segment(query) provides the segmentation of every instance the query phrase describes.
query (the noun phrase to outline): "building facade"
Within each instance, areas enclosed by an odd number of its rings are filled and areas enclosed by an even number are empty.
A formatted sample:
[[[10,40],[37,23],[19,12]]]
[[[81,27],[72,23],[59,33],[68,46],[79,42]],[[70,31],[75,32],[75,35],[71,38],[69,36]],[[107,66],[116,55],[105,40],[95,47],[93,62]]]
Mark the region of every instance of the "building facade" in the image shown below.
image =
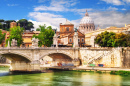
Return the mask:
[[[75,31],[74,30],[74,24],[73,24],[66,20],[66,22],[62,24],[61,22],[60,25],[60,31],[55,33],[57,34],[58,38],[59,36],[58,41],[58,45],[64,45],[72,47],[74,43],[73,39]],[[78,43],[80,47],[84,45],[82,44],[85,44],[85,35],[83,34],[79,31],[77,31],[78,35]]]

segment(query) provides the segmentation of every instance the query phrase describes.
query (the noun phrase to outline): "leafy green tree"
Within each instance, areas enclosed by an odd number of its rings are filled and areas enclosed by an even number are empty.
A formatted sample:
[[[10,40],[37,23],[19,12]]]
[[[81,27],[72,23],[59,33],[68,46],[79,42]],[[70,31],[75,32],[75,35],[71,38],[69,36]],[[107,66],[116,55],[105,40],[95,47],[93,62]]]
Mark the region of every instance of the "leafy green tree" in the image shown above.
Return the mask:
[[[110,32],[104,31],[106,32],[102,32],[100,35],[99,33],[95,39],[95,43],[102,47],[126,47],[130,45],[130,37],[129,39],[130,36],[122,33],[115,34],[117,33]]]
[[[0,45],[5,38],[5,32],[3,35],[2,32],[0,29]]]
[[[38,29],[37,27],[36,31],[40,31],[39,27]]]
[[[24,19],[20,19],[17,23],[19,23],[21,25],[19,26],[25,28],[25,30],[31,30],[29,29],[33,28],[33,23],[28,21],[29,20]]]
[[[100,45],[98,46],[105,47],[112,47],[113,45],[114,39],[116,34],[112,32],[108,33],[110,32],[104,31],[106,32],[102,32],[100,35],[99,33],[95,39],[95,43],[98,44]]]
[[[130,34],[127,34],[126,41],[127,39],[127,46],[130,47]]]
[[[7,26],[8,30],[10,27],[10,23],[14,21],[15,23],[15,20],[6,20],[5,22]]]
[[[0,29],[3,29],[3,26],[1,22],[0,25]]]
[[[4,22],[4,20],[2,19],[0,19],[0,22]]]
[[[10,29],[10,34],[9,39],[6,40],[6,44],[7,44],[9,40],[11,44],[12,39],[18,40],[17,41],[17,46],[20,46],[23,42],[22,35],[24,30],[25,29],[19,26],[11,28]]]
[[[44,46],[50,47],[53,42],[54,31],[53,31],[51,26],[46,27],[46,25],[42,26],[39,26],[39,28],[36,28],[40,30],[40,34],[38,36],[34,35],[33,37],[40,39],[39,40],[39,46],[45,45]]]
[[[122,33],[118,33],[120,34],[116,34],[114,44],[113,48],[114,47],[119,47],[117,46],[122,47],[127,47],[127,35]]]

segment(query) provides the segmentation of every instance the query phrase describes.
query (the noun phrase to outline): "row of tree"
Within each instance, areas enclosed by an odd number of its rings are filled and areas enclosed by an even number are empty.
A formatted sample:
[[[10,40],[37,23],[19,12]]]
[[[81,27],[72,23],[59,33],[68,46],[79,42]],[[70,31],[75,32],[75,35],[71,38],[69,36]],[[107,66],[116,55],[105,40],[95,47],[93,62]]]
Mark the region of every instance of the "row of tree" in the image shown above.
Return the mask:
[[[113,32],[109,32],[105,31],[106,32],[102,32],[100,35],[99,33],[95,39],[95,43],[102,47],[129,47],[130,45],[130,35],[129,34],[119,33],[117,34]]]
[[[35,25],[31,22],[25,19],[21,19],[18,21],[17,22],[14,20],[6,20],[0,19],[0,29],[6,30],[9,31],[10,27],[10,23],[14,21],[15,22],[18,24],[16,25],[20,24],[20,27],[22,27],[26,30],[31,30],[31,28],[35,28],[32,26]]]
[[[50,47],[53,42],[54,31],[53,31],[51,26],[46,27],[46,25],[42,26],[39,26],[38,30],[39,28],[40,30],[40,31],[39,35],[33,35],[32,39],[34,37],[39,39],[39,46],[45,45],[44,46]],[[17,46],[20,46],[23,42],[23,40],[22,35],[24,31],[24,28],[19,26],[11,28],[10,28],[9,32],[10,30],[10,35],[8,39],[6,41],[6,45],[8,44],[8,40],[11,46],[11,43],[12,39],[18,40],[17,41]],[[1,41],[5,39],[5,34],[2,34],[2,32],[0,29],[0,44],[3,42]]]

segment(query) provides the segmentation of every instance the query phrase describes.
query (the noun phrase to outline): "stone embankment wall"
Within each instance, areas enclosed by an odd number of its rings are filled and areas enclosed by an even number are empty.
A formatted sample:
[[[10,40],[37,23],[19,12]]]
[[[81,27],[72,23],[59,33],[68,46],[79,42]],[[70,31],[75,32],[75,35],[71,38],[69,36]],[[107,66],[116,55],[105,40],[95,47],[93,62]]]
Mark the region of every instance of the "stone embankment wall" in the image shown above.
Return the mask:
[[[84,65],[88,66],[92,64],[95,64],[96,66],[100,64],[101,64],[105,67],[122,67],[122,57],[121,59],[122,54],[121,56],[122,48],[111,48],[105,47],[107,48],[94,48],[80,49],[80,56],[78,57],[81,57],[83,64]]]
[[[122,48],[122,67],[125,68],[130,68],[130,48]]]

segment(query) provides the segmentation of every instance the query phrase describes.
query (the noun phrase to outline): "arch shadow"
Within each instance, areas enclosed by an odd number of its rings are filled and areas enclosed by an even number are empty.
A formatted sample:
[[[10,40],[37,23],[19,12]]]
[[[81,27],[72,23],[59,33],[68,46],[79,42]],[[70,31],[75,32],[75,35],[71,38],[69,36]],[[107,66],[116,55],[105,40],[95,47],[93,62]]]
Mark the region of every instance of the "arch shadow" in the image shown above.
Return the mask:
[[[17,59],[18,60],[30,62],[33,60],[28,56],[20,53],[14,52],[3,52],[1,53],[0,54],[1,55],[6,57],[4,58],[10,57],[8,58],[15,61]],[[11,58],[11,56],[12,56],[12,57]]]

